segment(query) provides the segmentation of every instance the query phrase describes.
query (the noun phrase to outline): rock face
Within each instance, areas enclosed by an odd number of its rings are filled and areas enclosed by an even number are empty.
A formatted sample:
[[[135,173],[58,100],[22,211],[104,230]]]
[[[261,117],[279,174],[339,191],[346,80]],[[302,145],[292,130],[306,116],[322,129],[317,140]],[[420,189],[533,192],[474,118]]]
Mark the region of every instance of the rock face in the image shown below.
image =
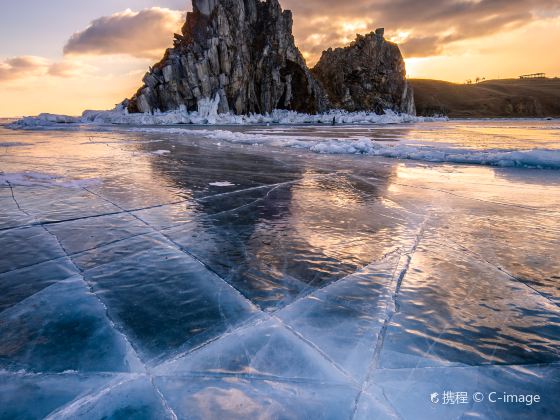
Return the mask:
[[[181,34],[175,34],[174,47],[167,50],[163,59],[151,68],[143,79],[144,85],[128,103],[128,112],[152,112],[156,110],[165,111],[185,108],[189,111],[217,108],[218,113],[232,112],[236,114],[268,113],[275,109],[286,109],[309,113],[319,113],[325,111],[328,106],[323,90],[310,73],[303,57],[295,45],[292,33],[292,15],[290,11],[282,11],[278,0],[193,0],[193,12],[189,13]]]
[[[325,89],[332,107],[344,109],[349,111],[374,110],[378,113],[385,109],[391,109],[395,111],[415,115],[415,107],[413,91],[407,82],[406,75],[405,63],[397,45],[384,39],[384,29],[379,29],[375,32],[364,36],[358,35],[353,43],[344,48],[331,49],[324,51],[320,60],[312,70],[313,74]]]
[[[405,64],[397,45],[383,40],[383,30],[364,36],[359,36],[349,47],[326,50],[314,70],[309,70],[302,55],[295,45],[292,29],[293,22],[291,12],[282,10],[278,0],[193,0],[193,11],[188,14],[181,34],[175,34],[174,47],[167,50],[162,60],[151,68],[143,79],[144,84],[132,98],[124,103],[131,113],[178,110],[198,111],[202,114],[221,113],[234,113],[240,115],[269,113],[276,109],[286,109],[311,114],[321,113],[333,107],[351,111],[375,111],[382,114],[384,109],[415,114],[413,93],[406,80]]]

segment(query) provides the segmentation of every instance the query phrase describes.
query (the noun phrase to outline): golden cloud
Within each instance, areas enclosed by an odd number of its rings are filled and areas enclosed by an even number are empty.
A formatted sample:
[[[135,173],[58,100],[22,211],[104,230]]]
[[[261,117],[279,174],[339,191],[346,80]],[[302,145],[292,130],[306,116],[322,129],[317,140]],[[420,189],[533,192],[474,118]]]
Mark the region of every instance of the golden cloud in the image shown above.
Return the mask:
[[[81,31],[74,33],[64,47],[64,54],[69,55],[102,55],[121,54],[133,56],[139,58],[159,58],[164,50],[172,44],[173,33],[180,28],[184,20],[185,12],[158,7],[154,7],[135,12],[129,9],[112,15],[99,18],[92,21],[88,27]]]

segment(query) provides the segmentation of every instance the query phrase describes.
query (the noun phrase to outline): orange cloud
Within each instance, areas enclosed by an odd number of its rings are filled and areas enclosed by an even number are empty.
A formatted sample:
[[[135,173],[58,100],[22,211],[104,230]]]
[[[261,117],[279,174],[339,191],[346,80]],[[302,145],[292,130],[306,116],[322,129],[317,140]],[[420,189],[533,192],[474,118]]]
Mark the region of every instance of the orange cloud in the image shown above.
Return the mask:
[[[4,81],[20,79],[26,77],[43,74],[48,70],[49,64],[48,60],[41,57],[31,56],[19,56],[15,57],[9,58],[0,63],[0,82]]]
[[[72,35],[64,47],[64,54],[99,55],[123,54],[141,58],[160,58],[165,48],[172,46],[173,33],[181,27],[184,19],[184,12],[156,7],[135,12],[130,9],[93,20],[87,28]]]
[[[354,38],[355,32],[364,33],[372,31],[377,27],[385,27],[388,38],[397,38],[406,57],[438,56],[446,53],[448,46],[461,41],[471,40],[514,30],[538,21],[560,17],[560,2],[555,0],[366,0],[341,1],[337,0],[282,0],[283,7],[293,9],[295,22],[294,28],[300,47],[312,61],[316,60],[324,48],[340,46]],[[399,33],[407,33],[406,37],[398,37]],[[316,23],[320,17],[321,23]],[[321,39],[320,43],[314,41]]]
[[[33,78],[49,76],[64,78],[68,78],[83,75],[88,72],[92,72],[96,67],[79,62],[70,60],[66,60],[59,62],[53,62],[45,58],[36,56],[19,56],[6,59],[0,63],[0,83],[5,82]]]

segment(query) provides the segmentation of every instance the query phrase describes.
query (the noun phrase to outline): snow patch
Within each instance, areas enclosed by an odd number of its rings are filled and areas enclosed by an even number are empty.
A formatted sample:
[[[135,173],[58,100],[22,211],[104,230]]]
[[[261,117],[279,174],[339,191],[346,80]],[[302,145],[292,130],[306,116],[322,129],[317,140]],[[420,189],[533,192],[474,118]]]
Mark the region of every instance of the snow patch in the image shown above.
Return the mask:
[[[223,181],[221,182],[214,182],[209,184],[210,186],[221,187],[229,187],[237,185],[227,181]]]
[[[169,150],[158,150],[150,153],[154,154],[152,155],[157,155],[161,156],[166,155],[171,153],[171,151]]]

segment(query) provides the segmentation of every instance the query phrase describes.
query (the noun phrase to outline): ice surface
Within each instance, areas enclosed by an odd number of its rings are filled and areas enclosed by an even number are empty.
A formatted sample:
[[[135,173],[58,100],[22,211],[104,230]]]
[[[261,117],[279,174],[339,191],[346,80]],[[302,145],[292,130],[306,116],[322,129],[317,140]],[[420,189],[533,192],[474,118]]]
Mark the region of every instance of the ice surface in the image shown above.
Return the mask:
[[[283,322],[319,349],[331,360],[351,375],[360,383],[366,379],[367,371],[364,367],[364,361],[372,359],[381,333],[396,284],[398,257],[383,263],[370,266],[358,274],[351,275],[298,301],[277,313]]]
[[[455,233],[462,238],[460,244],[453,238],[438,236],[438,240],[457,250],[468,253],[473,258],[485,261],[494,266],[508,276],[523,282],[560,306],[558,275],[560,271],[560,260],[556,256],[556,250],[560,249],[560,220],[552,217],[544,226],[540,220],[548,217],[537,209],[525,209],[517,207],[503,206],[498,210],[471,206],[469,213],[452,215]],[[491,237],[480,237],[477,232],[482,228],[492,229],[493,233]],[[529,189],[522,193],[524,205],[530,205],[531,193]],[[433,231],[440,229],[445,220],[440,220],[433,223]],[[516,225],[516,232],[513,236],[509,224]]]
[[[388,207],[375,197],[376,191],[373,186],[341,176],[309,174],[301,181],[268,189],[251,190],[228,197],[210,197],[199,201],[208,216],[165,230],[165,234],[204,263],[263,309],[270,311],[280,308],[298,297],[355,271],[412,239],[418,219],[413,216],[405,221],[398,210]],[[294,198],[298,202],[297,207],[290,205]],[[300,254],[300,259],[291,257]]]
[[[14,305],[30,296],[59,281],[67,279],[76,274],[76,268],[67,257],[62,257],[11,271],[0,274],[0,312]]]
[[[155,389],[147,376],[142,375],[129,377],[125,376],[115,378],[108,386],[96,393],[86,395],[55,411],[48,416],[48,420],[76,418],[103,419],[109,418],[120,419],[173,419],[175,414],[168,408],[156,389]]]
[[[171,151],[167,150],[157,150],[153,152],[151,152],[155,155],[160,155],[158,156],[166,155],[171,153]]]
[[[558,380],[560,369],[560,299],[558,255],[560,232],[560,170],[518,168],[404,161],[386,157],[389,151],[463,151],[468,155],[534,150],[559,150],[557,122],[441,122],[380,125],[271,125],[226,127],[102,126],[116,115],[88,113],[89,122],[52,123],[51,129],[20,131],[0,129],[0,143],[23,143],[27,147],[4,147],[0,156],[0,398],[0,418],[392,418],[416,419],[463,418],[558,418]],[[472,402],[473,392],[539,393],[543,401],[531,407]],[[452,407],[430,402],[432,393],[468,391],[468,403]],[[142,115],[138,118],[173,122],[177,115]]]
[[[72,260],[78,268],[84,272],[91,269],[137,256],[142,253],[147,252],[152,249],[156,249],[169,246],[168,242],[161,235],[154,233],[136,236],[117,241],[94,248],[72,256]]]
[[[69,180],[59,176],[46,173],[34,172],[24,172],[20,173],[6,173],[0,174],[0,185],[25,186],[40,186],[44,187],[53,186],[59,186],[69,188],[81,188],[98,184],[100,180],[94,179]]]
[[[65,254],[58,244],[56,238],[51,235],[41,226],[26,226],[23,227],[0,231],[0,242],[6,244],[18,244],[17,247],[7,247],[3,249],[0,261],[0,273],[3,273],[42,263],[51,260],[64,257]]]
[[[2,211],[0,214],[0,231],[29,224],[33,221],[33,217],[22,212],[15,201],[12,193],[12,189],[6,186],[0,186],[0,200]]]
[[[22,370],[32,372],[62,372],[69,371],[92,372],[128,371],[140,366],[124,338],[114,330],[105,316],[105,309],[89,291],[79,275],[50,286],[0,313],[0,368],[16,371]]]
[[[259,312],[236,291],[197,261],[167,244],[166,246],[153,247],[146,251],[109,263],[85,271],[85,278],[92,286],[94,291],[108,307],[109,314],[127,334],[142,356],[147,361],[164,357],[176,352],[198,346],[218,336],[241,323],[246,322]]]
[[[29,145],[27,143],[19,142],[1,142],[0,145],[0,147],[6,148],[11,147],[24,147]]]
[[[424,121],[438,121],[438,118],[425,118],[396,114],[391,111],[382,116],[364,112],[352,113],[333,111],[324,115],[314,116],[278,110],[273,112],[270,116],[253,116],[245,117],[229,115],[218,115],[212,112],[213,104],[211,100],[202,111],[190,114],[183,111],[177,111],[161,114],[128,114],[119,109],[112,111],[88,111],[80,118],[60,116],[60,121],[54,116],[47,114],[22,119],[12,124],[13,129],[65,126],[68,122],[97,126],[101,124],[144,125],[153,127],[141,128],[128,128],[129,130],[152,133],[156,132],[200,136],[227,142],[303,149],[322,154],[362,154],[392,158],[433,162],[445,162],[461,164],[475,164],[505,167],[551,168],[560,169],[560,140],[553,134],[549,141],[536,141],[532,138],[521,146],[491,141],[484,147],[473,147],[469,144],[454,144],[451,138],[449,141],[392,143],[390,138],[380,139],[359,135],[338,138],[303,136],[295,136],[288,131],[264,135],[250,132],[198,129],[179,127],[169,128],[165,126],[181,124],[239,125],[256,124],[331,124],[333,119],[343,126],[347,124],[389,124],[416,123]],[[493,136],[491,125],[486,133],[479,131],[480,135]],[[159,150],[151,153],[162,153],[167,154],[168,150]],[[506,125],[502,130],[513,129]],[[531,149],[530,144],[538,146]],[[537,130],[543,127],[537,125]]]
[[[80,397],[99,392],[111,382],[111,377],[106,374],[95,374],[87,375],[74,373],[56,374],[29,374],[0,372],[0,419],[39,419],[47,417],[50,413]]]
[[[282,320],[300,335],[308,340],[330,359],[359,382],[364,381],[368,369],[364,369],[364,360],[371,360],[375,351],[375,346],[383,325],[383,320],[348,308],[321,301],[312,297],[308,297],[297,302],[281,313]]]
[[[209,344],[200,350],[190,353],[185,356],[167,363],[155,369],[155,374],[164,376],[183,375],[211,376],[217,374],[229,376],[268,379],[335,383],[348,382],[347,378],[338,370],[334,368],[328,359],[320,356],[315,349],[277,321],[267,321],[238,330]]]
[[[351,408],[359,390],[347,386],[290,382],[265,381],[236,378],[193,378],[161,377],[155,381],[179,418],[206,419],[216,419],[225,418],[232,419],[265,418],[299,419],[303,418],[338,419],[351,417]]]
[[[119,212],[120,209],[112,204],[100,198],[83,188],[67,188],[56,186],[52,186],[47,188],[41,187],[22,187],[14,186],[14,196],[22,210],[33,218],[35,222],[53,222],[70,220],[99,215]]]
[[[558,374],[559,364],[521,366],[487,366],[447,368],[392,369],[375,371],[358,405],[355,419],[369,419],[382,405],[369,396],[384,396],[381,400],[390,408],[387,418],[424,419],[436,418],[440,419],[459,418],[527,418],[550,419],[557,418],[560,406],[557,396],[560,391],[560,382]],[[541,402],[528,405],[521,403],[508,403],[498,400],[504,393],[520,395],[541,395]],[[455,392],[465,392],[470,396],[467,404],[444,404],[443,396],[446,391]],[[483,401],[477,403],[470,397],[476,393],[482,395]],[[438,402],[432,404],[430,396],[437,392]],[[489,401],[489,394],[493,392],[497,393],[490,397],[494,402]]]
[[[467,164],[476,164],[507,167],[551,168],[560,169],[560,150],[541,149],[525,150],[504,150],[496,149],[482,150],[464,149],[453,147],[422,145],[393,144],[375,141],[367,137],[332,139],[327,140],[313,137],[297,137],[282,135],[272,135],[266,136],[250,133],[248,134],[224,130],[212,131],[198,130],[193,133],[179,129],[169,129],[165,131],[178,133],[203,135],[209,138],[223,140],[235,143],[258,145],[272,145],[278,147],[284,147],[309,150],[316,153],[325,154],[360,154],[410,160],[417,160],[431,162],[445,162]],[[159,131],[152,128],[143,131]]]
[[[448,247],[443,247],[434,252],[435,245],[430,236],[426,235],[413,257],[399,294],[399,312],[395,314],[387,328],[380,366],[390,368],[437,366],[451,364],[465,365],[496,364],[546,363],[558,360],[559,352],[557,332],[560,327],[560,314],[557,306],[522,283],[513,280],[491,265],[473,259]]]
[[[49,232],[55,235],[60,243],[68,253],[73,254],[81,253],[88,250],[95,249],[101,246],[124,240],[136,236],[147,234],[153,231],[145,223],[126,213],[95,217],[88,217],[63,223],[57,223],[49,224],[47,228]]]

